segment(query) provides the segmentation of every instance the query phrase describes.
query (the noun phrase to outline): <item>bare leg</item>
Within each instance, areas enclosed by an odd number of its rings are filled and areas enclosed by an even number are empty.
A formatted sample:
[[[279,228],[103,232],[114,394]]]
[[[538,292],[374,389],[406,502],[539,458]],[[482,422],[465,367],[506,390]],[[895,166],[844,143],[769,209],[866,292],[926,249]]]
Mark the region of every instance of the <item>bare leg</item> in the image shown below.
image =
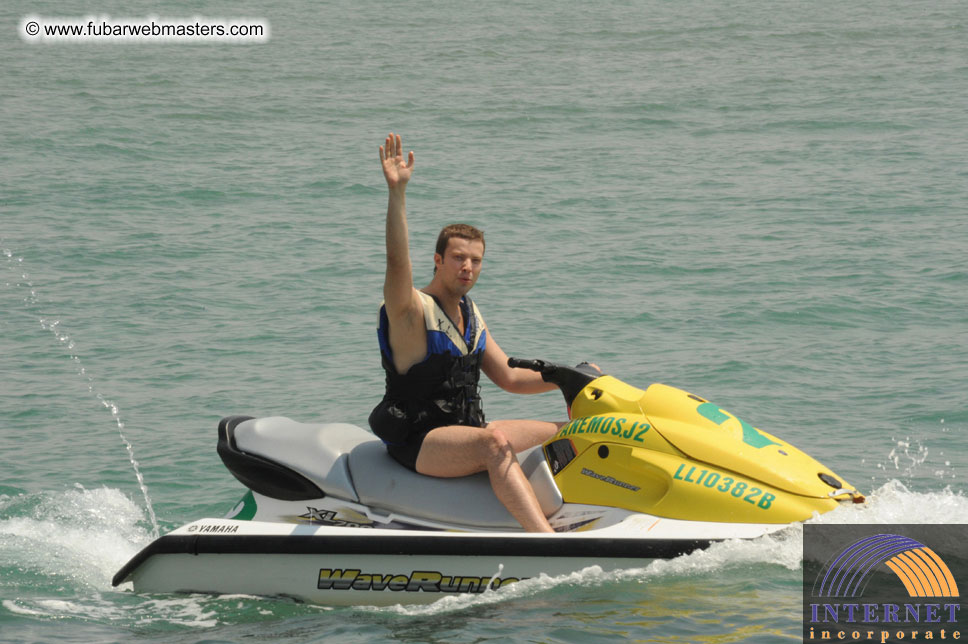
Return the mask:
[[[516,452],[544,441],[557,430],[558,424],[538,421],[496,421],[483,428],[460,426],[450,426],[433,429],[425,438],[416,462],[417,471],[422,474],[440,477],[460,477],[487,470],[496,496],[525,530],[532,532],[553,532],[543,513],[533,491],[516,458]]]
[[[533,420],[497,420],[487,423],[486,428],[494,430],[501,430],[507,437],[510,442],[515,453],[519,453],[527,449],[544,442],[553,436],[565,423]]]

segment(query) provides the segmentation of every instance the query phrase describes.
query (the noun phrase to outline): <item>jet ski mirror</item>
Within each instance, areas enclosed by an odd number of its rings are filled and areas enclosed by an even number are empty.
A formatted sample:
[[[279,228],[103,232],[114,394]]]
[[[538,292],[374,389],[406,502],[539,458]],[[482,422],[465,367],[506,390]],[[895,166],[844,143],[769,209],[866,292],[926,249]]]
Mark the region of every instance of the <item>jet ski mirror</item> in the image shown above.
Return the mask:
[[[570,406],[579,393],[591,382],[605,374],[586,361],[574,367],[553,363],[538,359],[528,360],[508,357],[508,367],[529,369],[541,374],[544,381],[557,385],[564,396],[567,405]]]

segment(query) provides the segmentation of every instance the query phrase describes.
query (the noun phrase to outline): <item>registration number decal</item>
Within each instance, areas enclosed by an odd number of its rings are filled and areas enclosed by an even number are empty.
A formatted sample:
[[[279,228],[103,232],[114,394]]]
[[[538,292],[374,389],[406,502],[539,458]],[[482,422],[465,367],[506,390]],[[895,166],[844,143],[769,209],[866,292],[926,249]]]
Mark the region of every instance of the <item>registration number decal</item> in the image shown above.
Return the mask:
[[[751,486],[748,482],[728,476],[722,476],[718,472],[702,469],[697,472],[697,467],[683,463],[679,465],[673,477],[674,479],[707,487],[742,500],[764,510],[769,509],[776,498],[774,494],[764,492],[760,487]]]

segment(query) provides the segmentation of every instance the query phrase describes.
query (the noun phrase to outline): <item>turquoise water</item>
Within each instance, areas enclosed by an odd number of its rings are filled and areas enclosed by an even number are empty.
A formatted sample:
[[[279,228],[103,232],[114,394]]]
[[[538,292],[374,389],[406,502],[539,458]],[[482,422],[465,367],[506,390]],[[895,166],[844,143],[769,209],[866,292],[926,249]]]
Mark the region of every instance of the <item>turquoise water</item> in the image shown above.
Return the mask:
[[[329,609],[250,597],[142,596],[109,586],[112,573],[155,535],[198,517],[224,515],[242,493],[214,452],[216,421],[234,413],[362,423],[383,389],[374,330],[382,280],[385,190],[376,151],[388,131],[400,132],[417,159],[408,199],[412,253],[419,279],[429,280],[434,235],[445,222],[468,221],[485,229],[489,249],[475,299],[508,354],[573,362],[588,359],[636,386],[658,381],[686,388],[801,446],[870,495],[869,505],[824,516],[826,522],[968,523],[965,476],[968,453],[968,165],[968,6],[961,2],[853,4],[743,1],[720,7],[697,2],[493,3],[470,9],[434,1],[408,7],[382,3],[183,3],[105,2],[95,6],[15,1],[3,5],[0,203],[0,642],[501,641],[779,642],[799,639],[800,532],[750,543],[731,543],[644,569],[525,581],[511,591],[412,609]],[[18,36],[18,23],[29,14],[78,18],[86,15],[256,17],[272,24],[268,44],[27,43]],[[510,396],[487,384],[484,393],[488,417],[564,417],[558,395]]]

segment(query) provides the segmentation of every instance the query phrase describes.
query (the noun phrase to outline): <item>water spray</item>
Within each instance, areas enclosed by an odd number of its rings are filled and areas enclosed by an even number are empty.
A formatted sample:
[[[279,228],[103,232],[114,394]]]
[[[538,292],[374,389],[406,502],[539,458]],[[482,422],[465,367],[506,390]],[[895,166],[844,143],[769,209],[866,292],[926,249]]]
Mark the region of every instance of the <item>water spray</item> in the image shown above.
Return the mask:
[[[88,372],[76,350],[76,344],[73,338],[62,328],[60,320],[52,320],[39,316],[39,325],[50,333],[65,347],[78,375],[85,379],[88,390],[111,415],[117,428],[122,443],[126,450],[145,501],[147,513],[152,525],[153,535],[156,539],[160,532],[159,526],[139,464],[135,457],[133,445],[125,436],[125,425],[121,418],[120,410],[117,404],[103,395],[99,390],[93,376]],[[24,262],[23,257],[15,256],[11,250],[2,245],[4,240],[0,239],[0,253],[6,260],[7,268],[19,276],[16,283],[6,282],[6,286],[23,288],[28,294],[22,299],[28,310],[38,304],[39,296],[23,266]]]

